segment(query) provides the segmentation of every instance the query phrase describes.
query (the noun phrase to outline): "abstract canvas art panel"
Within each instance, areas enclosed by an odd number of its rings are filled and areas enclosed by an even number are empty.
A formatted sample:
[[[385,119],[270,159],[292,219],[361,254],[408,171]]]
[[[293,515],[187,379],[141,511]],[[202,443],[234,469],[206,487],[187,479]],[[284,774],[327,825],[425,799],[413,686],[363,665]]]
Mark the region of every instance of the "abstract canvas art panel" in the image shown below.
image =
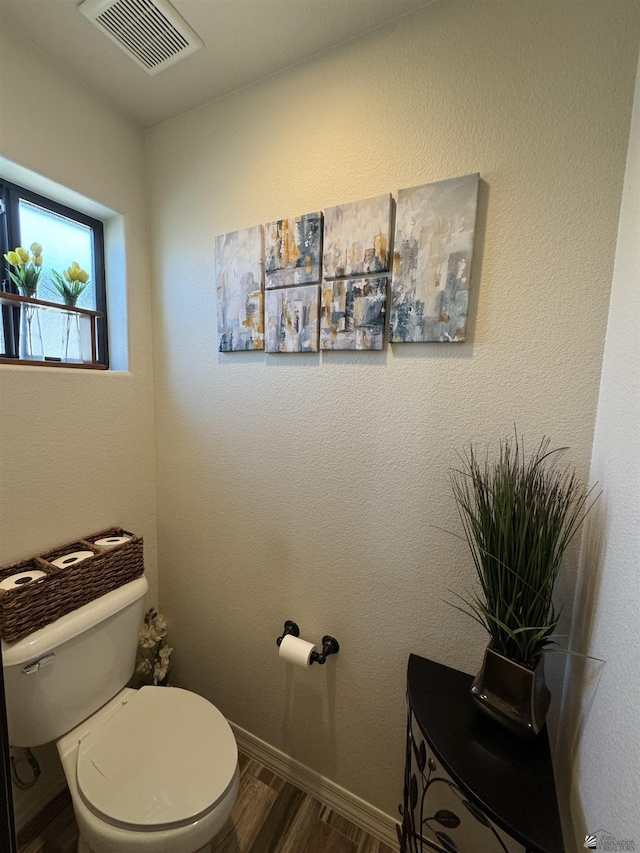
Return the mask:
[[[330,281],[323,283],[321,298],[320,350],[382,350],[384,346],[385,316],[388,286],[388,276]]]
[[[263,298],[263,230],[261,225],[217,236],[215,242],[215,262],[218,308],[219,351],[226,352],[264,349]]]
[[[355,275],[389,271],[389,262],[392,195],[387,194],[363,200],[331,207],[325,210],[323,253],[323,270],[325,279],[349,277]]]
[[[465,340],[479,181],[478,173],[399,191],[396,216],[389,340],[393,342],[456,342]]]
[[[279,287],[321,282],[321,252],[323,219],[321,211],[293,218],[279,220],[266,224],[265,229],[265,268],[266,276],[265,285],[267,289]]]
[[[318,352],[319,306],[319,285],[308,285],[299,287],[269,290],[265,294],[265,302],[266,352],[273,353]]]

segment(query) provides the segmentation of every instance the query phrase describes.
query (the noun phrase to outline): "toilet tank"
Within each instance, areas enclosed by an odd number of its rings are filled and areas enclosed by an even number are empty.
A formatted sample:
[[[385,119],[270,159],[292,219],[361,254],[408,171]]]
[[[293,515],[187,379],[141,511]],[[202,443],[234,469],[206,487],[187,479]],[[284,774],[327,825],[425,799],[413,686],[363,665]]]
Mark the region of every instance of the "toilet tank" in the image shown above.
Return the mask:
[[[39,630],[13,643],[1,642],[5,687],[9,741],[12,746],[36,746],[55,740],[82,722],[119,692],[126,684],[134,671],[138,635],[148,583],[142,576],[77,609]]]

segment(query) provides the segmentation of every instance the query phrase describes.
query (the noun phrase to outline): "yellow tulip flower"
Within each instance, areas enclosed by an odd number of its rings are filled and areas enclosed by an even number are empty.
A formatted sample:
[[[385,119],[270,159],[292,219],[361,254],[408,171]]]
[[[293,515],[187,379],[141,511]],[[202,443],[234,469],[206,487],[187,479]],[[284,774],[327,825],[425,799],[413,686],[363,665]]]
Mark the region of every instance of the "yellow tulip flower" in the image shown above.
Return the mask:
[[[4,254],[4,258],[13,266],[17,267],[21,265],[20,259],[19,258],[15,251],[10,251],[6,254]]]
[[[33,261],[34,265],[39,268],[42,267],[43,261],[42,253],[38,255],[34,256]]]
[[[26,250],[21,247],[17,247],[15,251],[16,255],[19,257],[21,264],[25,264],[29,263],[30,259],[29,254]]]
[[[30,249],[32,253],[35,257],[38,257],[42,255],[43,249],[42,245],[39,244],[35,242],[31,245]]]
[[[64,273],[66,279],[70,282],[76,282],[87,283],[89,276],[87,272],[75,261]]]
[[[65,270],[63,271],[63,275],[66,281],[72,284],[79,282],[84,284],[88,281],[89,275],[80,266],[77,262],[73,262],[73,264]]]
[[[52,283],[54,287],[63,298],[66,304],[71,305],[76,305],[78,299],[85,289],[89,279],[89,275],[75,260],[71,265],[60,274],[57,270],[52,270]]]

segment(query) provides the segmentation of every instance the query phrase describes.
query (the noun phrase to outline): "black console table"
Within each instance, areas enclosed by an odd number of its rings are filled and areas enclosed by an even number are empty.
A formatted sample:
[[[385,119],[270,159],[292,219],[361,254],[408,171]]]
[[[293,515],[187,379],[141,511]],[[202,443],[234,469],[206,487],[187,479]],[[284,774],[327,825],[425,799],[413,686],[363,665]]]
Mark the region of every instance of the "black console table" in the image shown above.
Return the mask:
[[[402,853],[480,853],[511,853],[522,845],[527,853],[565,853],[546,727],[533,741],[520,740],[484,715],[475,706],[470,694],[471,676],[421,657],[410,655],[407,679],[408,711],[404,797],[398,834]]]

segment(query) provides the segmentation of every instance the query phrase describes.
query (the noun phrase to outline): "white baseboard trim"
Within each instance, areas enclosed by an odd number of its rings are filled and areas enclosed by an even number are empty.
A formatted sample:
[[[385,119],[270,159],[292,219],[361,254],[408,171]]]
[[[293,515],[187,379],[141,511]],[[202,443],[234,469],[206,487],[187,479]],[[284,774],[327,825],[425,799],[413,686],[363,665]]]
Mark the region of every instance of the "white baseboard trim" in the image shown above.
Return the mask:
[[[377,808],[329,779],[316,772],[237,725],[230,721],[240,750],[289,782],[324,804],[356,825],[393,848],[397,848],[396,820],[390,815]]]

